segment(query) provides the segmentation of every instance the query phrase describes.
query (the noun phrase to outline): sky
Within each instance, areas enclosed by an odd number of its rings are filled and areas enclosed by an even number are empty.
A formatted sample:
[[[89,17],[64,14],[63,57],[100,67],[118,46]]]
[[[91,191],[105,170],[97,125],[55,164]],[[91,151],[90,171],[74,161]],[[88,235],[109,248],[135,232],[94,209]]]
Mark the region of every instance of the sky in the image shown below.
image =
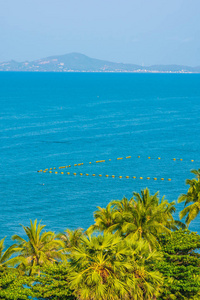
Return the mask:
[[[95,0],[0,0],[0,62],[11,60],[22,61],[29,61],[54,55],[60,55],[74,52],[78,52],[94,58],[118,62],[138,64],[147,66],[157,64],[174,64],[194,66],[200,66],[200,0]]]

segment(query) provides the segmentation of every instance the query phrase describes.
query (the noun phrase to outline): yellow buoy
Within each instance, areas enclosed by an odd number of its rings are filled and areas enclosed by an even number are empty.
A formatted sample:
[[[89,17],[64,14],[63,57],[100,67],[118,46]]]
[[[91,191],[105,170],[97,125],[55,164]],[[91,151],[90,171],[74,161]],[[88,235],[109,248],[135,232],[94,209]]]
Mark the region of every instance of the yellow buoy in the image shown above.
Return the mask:
[[[116,175],[112,175],[113,179],[115,176]]]
[[[99,177],[102,177],[102,174],[99,174]]]
[[[136,179],[136,176],[133,176],[133,179]]]
[[[180,159],[181,162],[183,159]]]
[[[49,169],[52,170],[52,168]]]
[[[137,157],[140,158],[140,156]]]
[[[73,173],[73,175],[76,175],[76,173]]]
[[[77,166],[77,164],[74,164],[74,166]]]
[[[84,173],[80,173],[81,177],[83,174]]]
[[[123,159],[123,157],[122,157],[118,158],[116,159],[119,160]]]
[[[150,178],[151,177],[147,177],[148,181]]]
[[[88,176],[90,175],[86,173],[86,176]]]
[[[148,159],[151,159],[151,157],[148,157]]]
[[[122,176],[119,176],[119,178],[122,178]]]
[[[68,167],[71,167],[71,165],[68,165]]]
[[[159,156],[158,159],[161,159]]]
[[[191,162],[194,162],[194,160],[191,160]]]
[[[171,181],[171,178],[168,178],[168,181]]]
[[[161,178],[161,180],[164,180],[164,178]]]
[[[143,179],[143,177],[140,177],[140,179]]]
[[[96,176],[96,174],[92,174],[92,176]]]
[[[90,165],[92,162],[89,162]]]
[[[173,158],[174,162],[176,159],[177,158]]]
[[[155,180],[157,180],[157,178],[152,178]]]
[[[131,158],[131,156],[127,156],[126,159]]]
[[[108,160],[111,161],[111,159]]]
[[[129,178],[129,176],[126,176],[126,178]]]
[[[109,177],[109,175],[104,175],[107,177]]]
[[[54,166],[54,171],[56,169]]]
[[[49,171],[49,173],[52,173],[52,171]]]
[[[58,174],[58,172],[55,172],[55,174]]]
[[[68,175],[70,175],[70,172],[67,172]]]
[[[64,172],[61,172],[61,174],[64,174]]]

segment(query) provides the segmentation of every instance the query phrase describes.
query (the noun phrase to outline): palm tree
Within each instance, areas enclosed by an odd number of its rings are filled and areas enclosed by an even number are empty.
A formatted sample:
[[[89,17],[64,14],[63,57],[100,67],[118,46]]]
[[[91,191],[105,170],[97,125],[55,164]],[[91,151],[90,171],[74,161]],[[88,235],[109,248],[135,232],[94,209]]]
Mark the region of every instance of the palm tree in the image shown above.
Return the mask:
[[[37,220],[34,221],[34,224],[30,219],[30,227],[21,225],[26,233],[28,239],[27,240],[17,235],[13,235],[12,239],[17,242],[18,247],[16,251],[18,254],[18,258],[20,258],[21,262],[18,267],[19,269],[28,270],[30,276],[34,273],[36,269],[46,264],[50,264],[56,262],[63,257],[64,242],[55,238],[55,234],[52,232],[42,232],[45,226],[40,224],[40,221],[37,225]]]
[[[174,202],[169,203],[164,197],[160,201],[158,197],[158,193],[151,195],[147,188],[140,192],[142,194],[134,193],[132,198],[129,201],[126,197],[121,200],[117,200],[113,201],[107,206],[106,210],[101,208],[94,213],[95,219],[95,224],[89,228],[90,230],[94,228],[100,231],[111,232],[121,236],[125,238],[131,238],[135,240],[143,239],[147,240],[151,249],[156,246],[158,246],[157,237],[160,233],[165,233],[169,234],[171,231],[171,229],[176,229],[178,224],[183,226],[183,224],[176,222],[173,218],[172,214],[175,210]],[[107,220],[107,215],[105,212],[109,211],[109,219]]]
[[[129,248],[129,253],[128,260],[133,265],[132,270],[128,271],[134,276],[135,286],[130,285],[129,289],[130,293],[129,292],[130,299],[139,300],[143,299],[144,300],[156,299],[162,290],[163,278],[161,274],[157,271],[152,271],[152,267],[157,261],[161,261],[163,259],[163,255],[159,252],[157,250],[149,251],[149,246],[148,242],[140,239],[137,243],[133,240],[129,239],[125,239],[125,247]]]
[[[84,233],[82,228],[79,228],[74,230],[66,229],[65,231],[58,234],[57,233],[57,238],[63,241],[65,246],[65,253],[69,254],[73,248],[78,246],[80,242],[81,238],[82,237]]]
[[[99,209],[94,213],[95,223],[95,224],[90,226],[87,230],[86,233],[90,234],[96,231],[107,232],[112,232],[115,228],[114,216],[113,205],[110,203],[109,203],[106,208],[96,207]]]
[[[196,170],[193,170],[190,172],[196,175],[197,179],[191,179],[193,180],[188,179],[186,180],[186,184],[188,184],[190,186],[187,192],[187,194],[183,194],[179,197],[178,202],[178,203],[185,202],[184,206],[186,207],[180,212],[180,219],[186,217],[186,223],[188,227],[191,222],[191,221],[195,219],[199,213],[200,211],[200,169]],[[186,205],[190,203],[192,203],[188,206]]]
[[[15,257],[11,258],[13,254],[15,254],[18,249],[17,248],[15,244],[11,246],[6,250],[4,252],[5,246],[4,244],[5,238],[4,238],[0,240],[0,267],[4,267],[13,266],[20,261],[19,260],[19,259]]]
[[[81,237],[81,243],[73,249],[70,259],[69,278],[70,288],[75,291],[75,296],[81,300],[112,300],[133,299],[137,300],[144,299],[153,299],[154,296],[159,293],[162,280],[161,274],[151,271],[149,267],[151,261],[161,257],[155,252],[149,254],[148,246],[145,245],[143,241],[137,244],[130,241],[126,241],[120,237],[109,233],[103,235],[95,236],[90,235]]]
[[[126,237],[136,240],[142,239],[146,240],[149,244],[150,249],[151,249],[158,245],[157,238],[159,234],[163,233],[170,234],[170,227],[174,222],[174,220],[171,213],[175,210],[174,202],[170,203],[163,197],[160,202],[158,196],[157,198],[158,193],[151,195],[147,188],[141,192],[141,196],[139,193],[134,193],[133,199],[131,200],[132,204],[129,211],[129,214],[125,213],[124,220],[121,230]]]

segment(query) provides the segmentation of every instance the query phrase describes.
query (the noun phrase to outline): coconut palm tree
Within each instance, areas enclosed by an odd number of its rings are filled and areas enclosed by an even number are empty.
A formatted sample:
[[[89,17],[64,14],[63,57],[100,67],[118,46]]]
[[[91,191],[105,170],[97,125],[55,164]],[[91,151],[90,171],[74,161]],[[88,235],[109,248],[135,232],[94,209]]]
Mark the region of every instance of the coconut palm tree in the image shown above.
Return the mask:
[[[192,170],[191,173],[195,174],[197,178],[198,179],[191,179],[193,180],[188,179],[186,180],[186,184],[189,185],[189,188],[186,194],[182,194],[178,199],[178,203],[185,202],[184,206],[186,207],[180,212],[180,219],[186,217],[186,221],[185,221],[188,227],[192,220],[193,220],[197,217],[200,211],[200,169],[197,170]],[[186,206],[190,203],[192,203],[188,206]]]
[[[146,299],[153,299],[153,297],[159,293],[162,280],[161,275],[157,272],[153,272],[149,267],[151,261],[161,257],[156,252],[150,253],[147,245],[142,241],[137,244],[130,241],[126,241],[120,237],[107,233],[105,235],[93,236],[90,235],[81,237],[81,243],[76,247],[73,250],[70,258],[69,279],[70,288],[75,291],[75,296],[81,300],[112,300],[133,299],[137,300]]]
[[[87,230],[86,233],[90,234],[96,231],[107,232],[112,232],[115,228],[114,216],[113,205],[110,203],[109,203],[106,208],[96,207],[99,209],[94,213],[95,223],[95,224],[90,226]]]
[[[171,231],[169,228],[170,224],[174,222],[171,212],[174,208],[174,203],[169,203],[163,197],[160,202],[157,196],[158,192],[154,195],[150,195],[149,189],[144,189],[146,190],[141,191],[141,195],[138,193],[134,193],[134,197],[131,201],[131,205],[128,214],[126,211],[125,214],[122,211],[124,221],[122,224],[121,230],[123,234],[126,238],[130,238],[136,240],[142,239],[146,240],[149,244],[150,249],[152,249],[158,245],[157,238],[160,233],[165,233],[169,234]]]
[[[174,219],[172,215],[176,210],[175,205],[175,201],[169,203],[165,198],[164,195],[160,201],[158,197],[158,192],[153,195],[150,195],[150,191],[146,188],[145,190],[141,191],[141,197],[139,193],[134,193],[135,200],[133,197],[134,202],[135,201],[136,201],[134,205],[136,208],[140,206],[144,209],[141,209],[147,213],[144,214],[151,214],[151,213],[155,215],[157,221],[164,226],[163,230],[161,226],[161,231],[165,232],[166,234],[168,228],[169,229],[176,230],[180,228],[184,229],[186,225],[179,221]]]
[[[163,197],[160,201],[158,197],[158,193],[151,195],[147,188],[139,193],[134,193],[132,198],[129,201],[126,197],[121,200],[117,200],[113,201],[107,206],[106,210],[101,208],[94,213],[95,219],[95,224],[90,229],[96,228],[100,231],[107,230],[104,232],[111,232],[121,236],[125,238],[131,238],[135,240],[144,239],[148,241],[150,248],[158,246],[157,237],[160,233],[165,233],[169,234],[171,231],[171,229],[176,229],[178,224],[184,226],[173,219],[172,213],[175,211],[175,202],[170,203]],[[107,220],[107,215],[105,212],[109,211],[109,219]]]
[[[37,220],[34,221],[34,224],[30,219],[30,227],[21,225],[23,228],[27,237],[27,240],[15,234],[12,238],[17,243],[15,244],[19,247],[15,250],[18,254],[18,258],[20,258],[21,262],[17,268],[28,271],[31,276],[39,266],[40,267],[43,265],[52,263],[56,262],[63,257],[64,242],[60,240],[57,240],[54,233],[49,231],[41,233],[45,226],[40,224],[40,221],[37,225]]]
[[[0,267],[4,267],[13,266],[20,261],[19,259],[15,257],[11,258],[13,254],[15,254],[18,249],[15,244],[11,246],[6,250],[4,252],[5,246],[4,244],[5,238],[4,238],[0,240]]]
[[[58,234],[57,235],[56,237],[62,241],[63,241],[65,246],[63,250],[67,256],[71,253],[71,251],[73,248],[78,246],[80,242],[82,236],[84,235],[83,230],[82,228],[79,228],[74,230],[66,229],[65,231]]]

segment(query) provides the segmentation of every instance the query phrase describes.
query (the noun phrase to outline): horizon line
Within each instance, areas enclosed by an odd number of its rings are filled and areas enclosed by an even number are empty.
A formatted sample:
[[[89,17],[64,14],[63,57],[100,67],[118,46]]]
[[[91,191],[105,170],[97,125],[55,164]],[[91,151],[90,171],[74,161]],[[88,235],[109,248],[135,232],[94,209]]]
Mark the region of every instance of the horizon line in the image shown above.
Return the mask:
[[[110,63],[122,64],[129,65],[136,65],[145,68],[145,67],[162,66],[182,66],[192,68],[199,68],[200,66],[200,65],[190,66],[192,65],[182,64],[172,63],[166,64],[160,63],[162,64],[156,64],[154,63],[149,65],[145,65],[134,63],[117,62],[115,61],[105,59],[101,59],[89,56],[85,54],[78,52],[69,52],[69,53],[53,55],[47,56],[40,58],[32,60],[24,60],[20,61],[13,59],[8,60],[4,61],[0,61],[0,64],[4,63],[13,62],[21,63],[30,62],[34,62],[40,60],[49,58],[54,57],[70,55],[75,54],[81,55],[87,57],[91,59],[93,59],[101,61],[106,61]]]

